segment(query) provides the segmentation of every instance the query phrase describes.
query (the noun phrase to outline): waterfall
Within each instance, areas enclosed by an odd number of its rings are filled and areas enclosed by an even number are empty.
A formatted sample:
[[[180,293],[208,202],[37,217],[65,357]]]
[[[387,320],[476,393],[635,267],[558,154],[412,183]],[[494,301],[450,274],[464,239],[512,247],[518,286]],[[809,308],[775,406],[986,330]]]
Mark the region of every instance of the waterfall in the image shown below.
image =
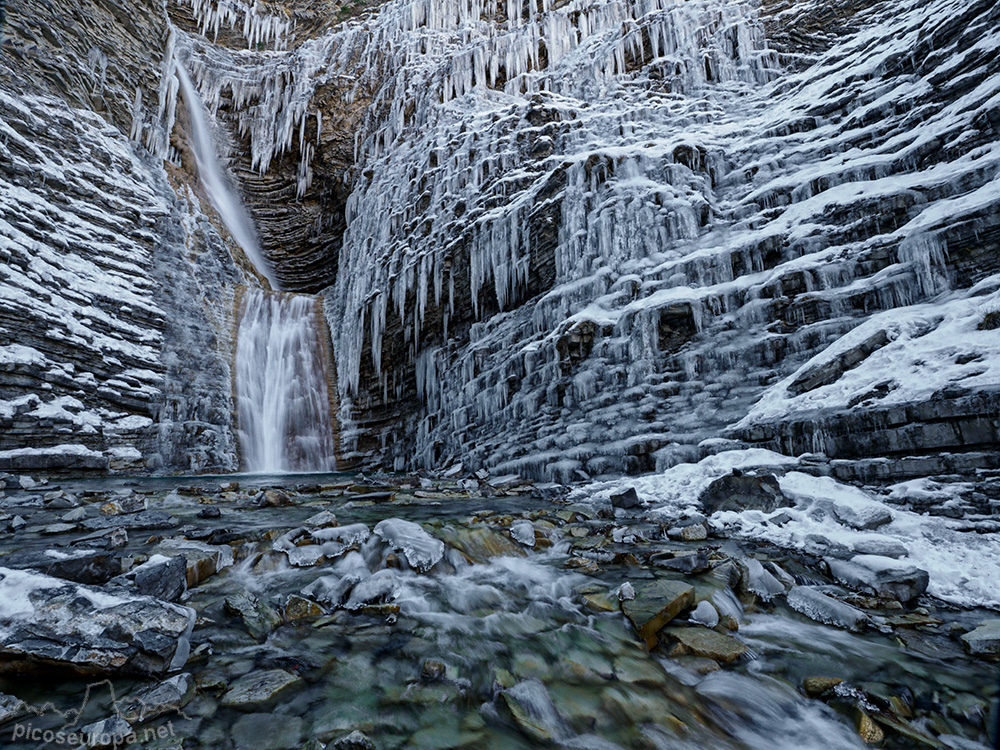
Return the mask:
[[[265,260],[259,245],[253,222],[236,192],[230,187],[216,153],[215,143],[209,126],[207,113],[197,92],[183,65],[178,63],[176,70],[188,108],[190,118],[192,144],[200,178],[209,199],[219,214],[228,231],[240,246],[253,266],[268,282],[272,289],[278,289],[278,285]]]
[[[335,469],[333,425],[316,301],[312,296],[270,292],[257,288],[248,288],[243,297],[236,358],[236,378],[239,431],[246,469],[255,472],[327,471]]]
[[[315,297],[266,290],[259,287],[248,287],[242,297],[237,336],[234,382],[244,469],[256,473],[327,471],[335,469],[335,445],[322,330]],[[265,278],[273,290],[280,288],[262,254],[253,222],[235,190],[231,188],[217,156],[206,110],[185,68],[180,63],[175,67],[190,114],[192,143],[200,179],[208,197],[226,227],[260,275]]]

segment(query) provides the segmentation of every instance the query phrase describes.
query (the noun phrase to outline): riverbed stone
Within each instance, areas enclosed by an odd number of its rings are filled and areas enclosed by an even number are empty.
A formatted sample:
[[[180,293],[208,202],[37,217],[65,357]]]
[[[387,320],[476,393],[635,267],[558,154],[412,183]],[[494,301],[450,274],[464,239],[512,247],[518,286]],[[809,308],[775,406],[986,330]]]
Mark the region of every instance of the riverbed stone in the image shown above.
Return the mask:
[[[613,507],[628,510],[639,508],[641,507],[641,503],[634,487],[630,487],[619,493],[611,494],[610,501]]]
[[[657,632],[677,616],[693,606],[695,593],[691,585],[678,581],[662,579],[636,588],[634,600],[623,600],[620,604],[622,610],[640,636],[646,643],[649,648],[655,647],[657,641],[656,636]]]
[[[266,704],[288,689],[301,683],[302,679],[282,669],[273,669],[252,672],[236,680],[222,698],[221,705],[240,707]]]
[[[968,653],[975,656],[988,657],[992,659],[1000,659],[1000,619],[990,619],[984,621],[974,630],[961,636],[961,640]]]
[[[236,750],[290,750],[300,747],[303,731],[303,720],[299,717],[286,715],[278,717],[271,713],[251,713],[238,718],[232,728],[232,737]]]
[[[44,574],[67,580],[88,584],[104,584],[122,572],[122,559],[117,553],[106,550],[85,549],[45,550],[28,550],[15,552],[2,558],[4,566],[20,569],[32,569]]]
[[[803,682],[803,691],[808,697],[815,698],[834,688],[843,682],[843,679],[834,677],[808,677]]]
[[[682,655],[693,655],[711,659],[723,663],[729,663],[736,660],[746,653],[747,647],[735,638],[706,628],[698,628],[670,627],[663,630],[663,635],[676,642],[671,650],[671,654]]]
[[[225,598],[224,608],[227,613],[237,618],[243,624],[247,631],[259,641],[263,640],[272,630],[280,624],[281,619],[275,608],[260,599],[250,591],[243,591]]]

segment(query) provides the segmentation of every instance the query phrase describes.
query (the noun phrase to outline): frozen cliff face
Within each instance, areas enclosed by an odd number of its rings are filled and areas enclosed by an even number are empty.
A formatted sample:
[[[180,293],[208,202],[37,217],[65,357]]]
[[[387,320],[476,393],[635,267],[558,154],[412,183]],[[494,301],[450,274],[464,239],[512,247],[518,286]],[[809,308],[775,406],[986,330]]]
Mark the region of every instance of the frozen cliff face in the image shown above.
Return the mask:
[[[32,470],[89,469],[127,471],[227,469],[235,467],[230,368],[233,291],[241,276],[188,175],[152,152],[167,152],[175,113],[171,110],[168,130],[154,117],[160,93],[172,94],[161,82],[161,51],[169,48],[167,18],[141,4],[98,6],[82,1],[53,16],[27,2],[10,9],[0,60],[0,438],[0,467]]]
[[[648,470],[696,453],[698,442],[723,433],[796,452],[822,450],[849,457],[934,451],[976,452],[996,442],[995,369],[968,364],[995,357],[985,319],[996,306],[998,164],[999,12],[993,3],[951,0],[848,6],[822,34],[823,3],[768,6],[707,0],[700,2],[607,3],[600,6],[431,2],[389,4],[361,30],[343,33],[336,45],[360,62],[358,81],[374,79],[371,108],[360,132],[339,272],[328,306],[345,416],[357,418],[359,447],[399,466],[436,465],[459,459],[507,472],[575,477],[603,472]],[[864,364],[878,347],[854,349],[851,384],[794,377],[853,347],[843,336],[881,311],[891,311],[864,329],[873,335],[891,319],[908,331],[894,348]],[[870,429],[873,420],[892,432],[909,421],[913,434],[893,445],[851,441],[851,431]],[[865,421],[891,392],[898,403],[926,404],[924,417],[904,410]],[[771,52],[763,27],[811,30],[811,44],[798,44],[794,30]],[[912,352],[900,382],[881,386],[882,372],[904,350]],[[793,419],[811,423],[829,420],[803,439]],[[830,388],[814,401],[791,398],[814,388]],[[936,411],[954,427],[927,426]],[[906,345],[925,333],[938,343]]]

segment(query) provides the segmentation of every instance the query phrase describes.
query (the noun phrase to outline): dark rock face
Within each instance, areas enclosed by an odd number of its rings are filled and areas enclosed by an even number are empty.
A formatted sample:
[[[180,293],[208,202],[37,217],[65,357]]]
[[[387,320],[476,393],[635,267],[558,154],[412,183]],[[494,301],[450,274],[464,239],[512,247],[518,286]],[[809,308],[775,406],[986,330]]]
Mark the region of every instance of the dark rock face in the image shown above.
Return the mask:
[[[779,508],[793,505],[792,501],[784,495],[775,476],[771,474],[762,474],[758,475],[733,473],[715,480],[702,492],[699,500],[706,514],[710,514],[720,511],[760,510],[766,512],[771,512]]]

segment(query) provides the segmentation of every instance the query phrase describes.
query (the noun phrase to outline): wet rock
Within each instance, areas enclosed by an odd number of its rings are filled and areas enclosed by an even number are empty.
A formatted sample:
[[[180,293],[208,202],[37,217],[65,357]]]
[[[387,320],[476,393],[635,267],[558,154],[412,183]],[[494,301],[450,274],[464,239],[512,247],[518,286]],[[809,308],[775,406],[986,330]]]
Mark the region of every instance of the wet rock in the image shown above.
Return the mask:
[[[689,525],[672,527],[668,529],[667,534],[669,538],[677,540],[693,542],[702,541],[706,540],[708,536],[706,527],[701,523]]]
[[[212,545],[197,541],[182,539],[166,539],[154,548],[154,553],[162,554],[168,557],[182,555],[186,563],[186,580],[188,588],[192,588],[224,568],[231,566],[234,561],[234,554],[232,548],[227,545]]]
[[[702,552],[697,553],[682,555],[675,557],[657,557],[650,559],[650,563],[658,567],[669,569],[688,574],[693,574],[707,571],[711,567],[706,554]]]
[[[893,518],[891,512],[886,508],[873,504],[869,506],[863,506],[838,502],[834,502],[832,508],[834,516],[842,523],[858,530],[870,530],[878,528],[891,522]]]
[[[316,528],[337,527],[338,523],[336,516],[331,511],[322,511],[308,518],[305,523],[309,526]]]
[[[284,608],[284,613],[285,619],[289,622],[322,616],[327,612],[317,603],[307,598],[292,594],[287,598]]]
[[[269,633],[280,624],[281,619],[274,607],[261,600],[254,594],[248,591],[244,591],[225,598],[224,608],[227,613],[239,619],[248,632],[259,641],[264,640]]]
[[[613,507],[628,510],[639,508],[641,507],[641,503],[634,487],[630,487],[624,491],[610,496],[610,501]]]
[[[442,662],[430,659],[423,662],[421,673],[421,679],[427,682],[433,682],[443,680],[446,672],[446,667]]]
[[[268,489],[263,492],[258,503],[261,507],[284,507],[291,506],[296,504],[292,497],[288,493],[275,489]]]
[[[855,708],[852,717],[858,734],[866,744],[876,744],[881,742],[885,739],[885,735],[883,731],[867,712],[859,708]]]
[[[847,560],[839,560],[830,558],[826,560],[832,575],[843,584],[856,589],[870,592],[882,597],[893,598],[904,603],[910,601],[926,591],[929,580],[928,572],[914,566],[889,558],[870,555],[859,555]]]
[[[19,569],[32,569],[44,574],[80,583],[99,585],[105,583],[122,572],[122,562],[120,556],[110,551],[81,549],[53,550],[16,552],[2,558],[4,565]]]
[[[671,650],[671,655],[692,655],[710,659],[723,663],[730,663],[741,657],[748,650],[745,645],[731,636],[726,635],[704,628],[692,628],[670,627],[663,631],[664,635],[676,642]]]
[[[368,605],[384,603],[395,598],[397,591],[397,581],[396,574],[391,570],[383,569],[366,578],[355,585],[343,607],[349,610],[355,610],[360,609]]]
[[[699,501],[707,515],[720,511],[739,511],[751,509],[770,513],[781,507],[792,506],[792,501],[784,495],[780,488],[777,478],[772,474],[762,474],[756,475],[735,472],[715,480],[700,494]]]
[[[534,681],[519,683],[509,690],[500,693],[496,702],[498,713],[510,721],[527,737],[536,742],[549,743],[553,738],[552,729],[540,714],[544,713],[554,715],[555,711],[547,697],[544,686]],[[517,690],[526,686],[528,689]]]
[[[251,713],[237,718],[232,728],[232,737],[236,750],[292,750],[300,747],[302,743],[303,727],[302,719],[293,715],[281,716],[279,721],[273,713]]]
[[[26,707],[23,701],[11,695],[0,693],[0,725],[11,719],[23,714]]]
[[[176,527],[180,523],[179,519],[166,512],[142,510],[134,513],[89,519],[83,522],[84,527],[91,530],[97,530],[119,528],[130,531],[164,529]]]
[[[808,697],[815,698],[831,690],[844,681],[840,678],[828,677],[810,677],[803,680],[803,691]]]
[[[983,622],[974,630],[961,636],[962,641],[968,653],[977,656],[982,656],[996,659],[1000,658],[1000,619],[991,619]]]
[[[147,561],[112,580],[113,585],[139,594],[151,596],[168,601],[178,601],[187,589],[186,575],[187,563],[183,556],[168,557],[161,555],[153,555]]]
[[[221,510],[216,507],[206,507],[199,511],[197,515],[199,518],[206,519],[216,519],[221,517]]]
[[[282,669],[272,669],[248,674],[236,680],[222,698],[221,702],[222,706],[245,707],[266,704],[290,688],[302,683],[302,679]]]
[[[619,609],[619,604],[617,599],[603,593],[596,593],[583,596],[583,600],[584,606],[591,611],[600,613],[605,612],[612,612]]]
[[[126,738],[133,732],[130,724],[120,716],[116,715],[82,727],[79,731],[86,738],[85,745],[90,748],[100,748],[125,746]]]
[[[111,516],[135,513],[146,510],[147,506],[146,499],[143,495],[130,494],[118,496],[100,506],[100,512],[106,516]]]
[[[805,537],[804,550],[810,554],[823,557],[849,558],[852,554],[851,549],[839,542],[833,541],[822,535],[818,534],[809,534]]]
[[[144,596],[112,595],[104,590],[31,572],[0,568],[0,671],[30,671],[38,666],[85,674],[141,673],[158,674],[185,664],[189,651],[189,638],[195,617],[193,609]]]
[[[376,744],[361,731],[355,730],[349,734],[334,741],[331,746],[335,750],[376,750]]]
[[[135,691],[126,697],[119,706],[119,711],[130,720],[140,723],[170,712],[175,712],[182,708],[194,694],[194,681],[190,674],[182,673],[163,681],[156,685]]]
[[[646,643],[648,648],[653,648],[657,642],[656,634],[668,623],[681,613],[694,605],[694,587],[681,582],[668,580],[659,580],[640,587],[636,590],[634,599],[621,601],[621,608],[639,635]]]
[[[789,606],[809,618],[819,622],[854,631],[861,631],[869,621],[865,613],[818,590],[807,586],[796,586],[787,593],[787,601]]]

